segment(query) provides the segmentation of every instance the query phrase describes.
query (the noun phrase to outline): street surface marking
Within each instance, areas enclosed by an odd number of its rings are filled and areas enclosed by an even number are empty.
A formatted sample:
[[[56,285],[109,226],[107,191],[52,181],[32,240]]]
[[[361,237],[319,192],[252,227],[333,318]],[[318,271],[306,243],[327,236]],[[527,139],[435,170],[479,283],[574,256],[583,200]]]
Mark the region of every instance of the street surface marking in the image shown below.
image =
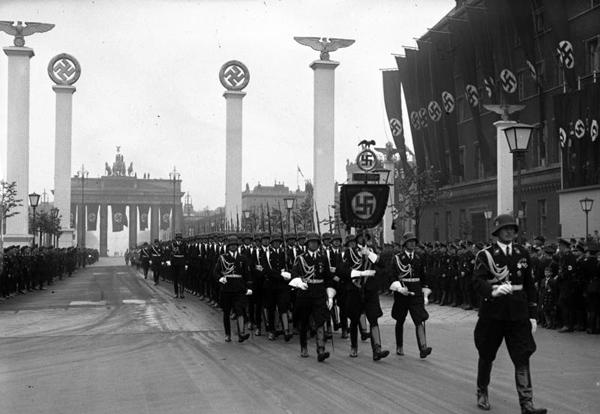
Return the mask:
[[[133,299],[126,299],[122,301],[125,304],[132,304],[143,305],[147,302],[145,300]]]
[[[68,306],[105,306],[107,302],[105,300],[101,301],[71,301]]]

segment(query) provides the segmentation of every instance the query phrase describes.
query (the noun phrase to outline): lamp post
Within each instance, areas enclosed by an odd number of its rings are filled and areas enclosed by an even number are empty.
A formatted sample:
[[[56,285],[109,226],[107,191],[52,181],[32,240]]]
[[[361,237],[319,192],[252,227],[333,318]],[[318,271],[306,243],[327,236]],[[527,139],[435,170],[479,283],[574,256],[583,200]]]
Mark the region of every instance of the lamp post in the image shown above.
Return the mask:
[[[174,165],[173,171],[169,173],[169,177],[173,180],[173,198],[172,217],[172,221],[171,238],[174,239],[175,232],[176,228],[176,189],[177,181],[179,180],[180,174],[181,173],[177,172],[176,168]]]
[[[192,234],[193,227],[190,222],[192,214],[193,209],[191,196],[190,196],[189,192],[188,192],[185,197],[184,206],[184,212],[187,219],[187,229],[188,236],[192,236],[191,232]]]
[[[80,241],[80,247],[85,249],[85,244],[86,240],[85,233],[86,226],[85,219],[86,217],[85,212],[84,195],[84,191],[85,177],[89,176],[89,172],[85,170],[84,164],[81,165],[81,170],[77,171],[77,177],[81,177],[81,206],[82,212],[80,216],[80,222],[81,220],[80,226],[81,236],[79,237]]]
[[[59,209],[55,207],[54,206],[51,210],[51,215],[53,226],[55,225],[59,215]],[[59,235],[53,233],[52,236],[52,243],[53,247],[56,247],[56,243],[58,236]],[[85,247],[85,243],[84,242],[83,247]]]
[[[585,213],[586,220],[585,231],[585,238],[587,242],[589,236],[588,223],[588,219],[589,213],[592,209],[594,200],[587,197],[586,198],[579,200],[582,211]]]
[[[284,198],[285,205],[287,212],[287,229],[288,233],[291,233],[291,212],[294,207],[295,202],[295,198],[291,197],[288,197]]]
[[[488,210],[484,211],[484,216],[486,220],[486,243],[489,239],[489,223],[492,217],[493,212],[491,210]]]
[[[35,245],[36,233],[37,233],[36,228],[37,230],[36,221],[36,209],[38,206],[40,198],[40,195],[34,192],[28,195],[30,205],[33,211],[32,229],[31,230],[33,234],[32,245],[33,246]]]
[[[250,221],[249,221],[251,213],[250,210],[243,210],[243,214],[246,231],[251,231],[249,230],[250,224],[249,226]]]
[[[530,140],[534,127],[526,124],[515,124],[504,129],[504,134],[505,134],[509,149],[516,159],[517,163],[517,217],[519,217],[518,211],[520,211],[522,202],[521,173],[521,163],[522,159],[528,150]]]

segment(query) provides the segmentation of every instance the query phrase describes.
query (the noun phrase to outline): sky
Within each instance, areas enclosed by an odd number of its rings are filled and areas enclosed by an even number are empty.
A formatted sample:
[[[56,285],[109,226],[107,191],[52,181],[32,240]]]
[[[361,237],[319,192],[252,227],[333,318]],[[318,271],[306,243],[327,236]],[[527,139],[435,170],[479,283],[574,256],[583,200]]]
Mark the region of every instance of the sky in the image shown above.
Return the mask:
[[[243,103],[243,183],[252,186],[283,182],[294,190],[298,182],[297,165],[306,179],[313,179],[313,71],[308,67],[320,54],[295,42],[293,36],[317,36],[356,39],[355,45],[331,53],[331,59],[340,62],[335,74],[335,179],[344,182],[346,160],[356,158],[358,141],[373,138],[380,147],[391,139],[383,101],[381,69],[396,67],[393,54],[403,52],[403,46],[417,46],[414,39],[421,36],[455,6],[455,0],[130,0],[1,0],[0,19],[55,23],[54,30],[26,37],[26,45],[36,52],[31,61],[30,124],[30,193],[53,189],[54,165],[55,95],[46,68],[52,56],[68,52],[78,60],[83,70],[73,100],[72,174],[84,165],[90,177],[103,176],[105,161],[112,165],[118,145],[127,165],[132,161],[139,178],[148,172],[152,178],[167,178],[174,166],[181,175],[183,191],[190,192],[195,210],[225,205],[225,91],[218,79],[219,68],[228,60],[241,60],[250,70],[250,80]],[[6,146],[7,57],[0,57],[0,172],[6,178],[6,158],[10,151]],[[0,32],[1,45],[12,46],[12,37]]]

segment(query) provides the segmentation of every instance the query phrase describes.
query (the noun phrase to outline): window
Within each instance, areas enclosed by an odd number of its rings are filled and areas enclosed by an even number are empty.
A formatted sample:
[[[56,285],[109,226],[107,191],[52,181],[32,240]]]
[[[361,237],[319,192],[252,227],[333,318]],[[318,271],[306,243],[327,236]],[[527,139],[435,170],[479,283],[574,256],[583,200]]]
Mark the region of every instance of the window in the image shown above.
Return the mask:
[[[446,227],[446,237],[447,241],[450,241],[452,237],[452,212],[450,211],[446,211],[445,215]]]
[[[459,182],[460,182],[464,181],[465,175],[465,146],[460,146],[459,149],[459,155],[458,153],[459,161],[459,167],[458,176]]]
[[[548,165],[548,152],[547,121],[544,121],[541,127],[535,129],[535,135],[537,143],[535,151],[536,153],[536,159],[534,165],[543,167]]]
[[[546,221],[547,211],[547,206],[545,198],[537,201],[537,234],[542,236],[545,232]]]
[[[459,233],[460,231],[459,237],[463,239],[467,239],[470,238],[471,230],[471,223],[468,221],[466,211],[465,209],[460,209],[459,212]]]
[[[596,36],[592,38],[584,41],[585,56],[585,73],[590,74],[594,72],[600,72],[600,45],[599,38],[600,37]]]
[[[435,212],[433,218],[433,237],[434,241],[438,241],[440,240],[439,231],[439,213],[437,212]]]

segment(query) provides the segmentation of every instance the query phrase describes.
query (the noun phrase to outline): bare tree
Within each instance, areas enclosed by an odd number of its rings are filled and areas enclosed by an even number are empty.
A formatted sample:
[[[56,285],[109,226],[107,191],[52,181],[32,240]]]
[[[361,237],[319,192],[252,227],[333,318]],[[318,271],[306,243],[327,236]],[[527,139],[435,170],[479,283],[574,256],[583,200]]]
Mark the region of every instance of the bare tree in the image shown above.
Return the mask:
[[[18,199],[17,196],[16,182],[7,182],[1,179],[0,184],[0,274],[3,270],[4,248],[3,243],[5,220],[19,213],[18,211],[14,211],[15,208],[22,206],[22,199]]]

